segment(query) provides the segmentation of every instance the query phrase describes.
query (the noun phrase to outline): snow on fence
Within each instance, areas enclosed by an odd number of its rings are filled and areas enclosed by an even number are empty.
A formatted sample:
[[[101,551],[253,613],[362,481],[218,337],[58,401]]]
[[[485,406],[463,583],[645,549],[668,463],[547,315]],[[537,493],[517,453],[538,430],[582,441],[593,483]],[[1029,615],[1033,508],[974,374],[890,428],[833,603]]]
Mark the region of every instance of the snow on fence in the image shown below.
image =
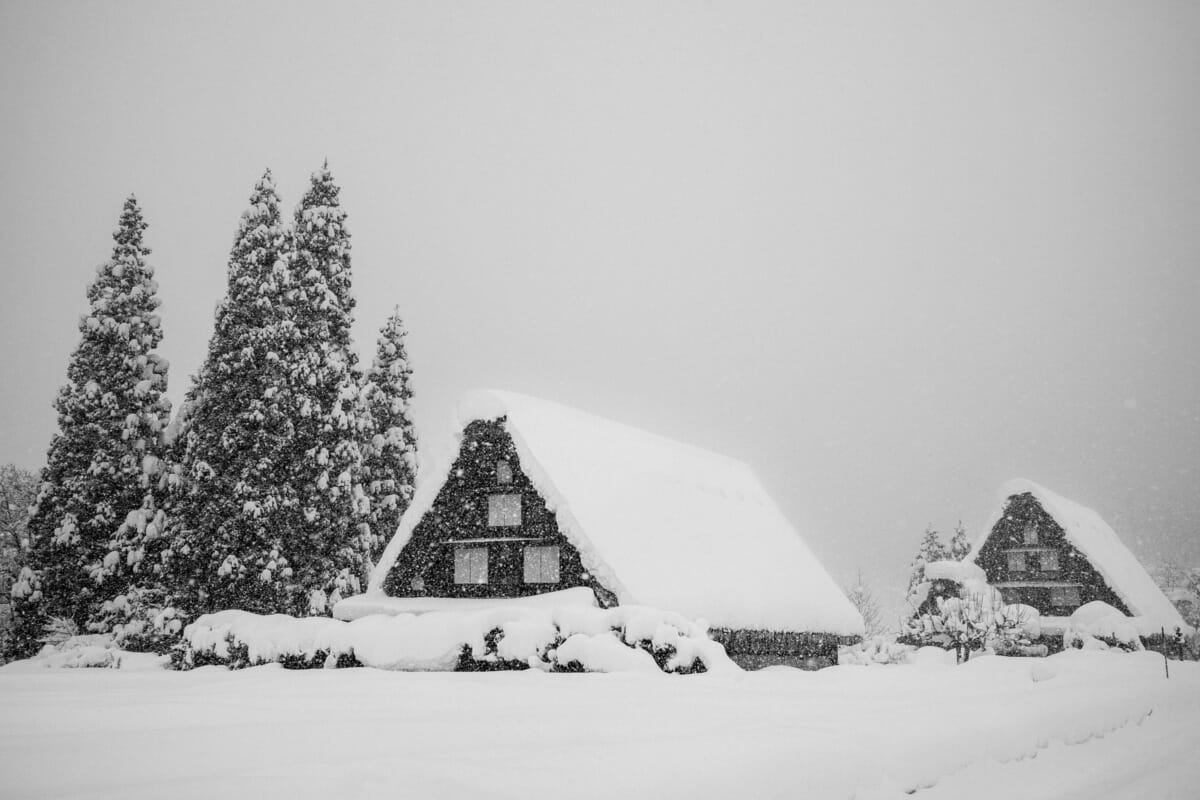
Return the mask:
[[[347,622],[326,618],[296,618],[283,615],[260,615],[233,610],[204,615],[184,629],[182,646],[173,655],[173,664],[182,669],[214,664],[237,668],[277,662],[288,668],[325,668],[360,666],[409,671],[460,671],[531,668],[551,672],[598,672],[631,671],[680,673],[738,671],[719,643],[709,640],[706,627],[676,614],[638,606],[621,606],[608,609],[568,607],[554,609],[522,608],[495,608],[469,612],[436,612],[417,615],[371,615]]]

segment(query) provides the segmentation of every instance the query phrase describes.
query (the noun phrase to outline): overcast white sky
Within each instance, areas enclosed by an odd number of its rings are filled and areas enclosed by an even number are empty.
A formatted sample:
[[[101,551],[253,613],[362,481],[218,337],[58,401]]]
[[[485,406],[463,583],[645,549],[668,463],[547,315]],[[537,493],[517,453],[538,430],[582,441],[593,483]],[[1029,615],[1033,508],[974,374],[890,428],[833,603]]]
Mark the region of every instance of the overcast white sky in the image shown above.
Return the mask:
[[[56,424],[53,410],[94,266],[107,258],[121,201],[132,190],[142,201],[161,288],[172,397],[180,398],[205,349],[235,227],[256,178],[270,165],[290,210],[325,157],[340,184],[352,234],[359,353],[369,358],[377,328],[397,303],[409,327],[417,423],[425,444],[442,440],[459,392],[484,385],[540,395],[750,461],[839,582],[861,568],[894,607],[924,525],[982,524],[1004,479],[1026,476],[1097,509],[1147,562],[1176,549],[1200,563],[1200,5],[1193,2],[835,3],[47,3],[0,1],[0,460],[39,467]]]

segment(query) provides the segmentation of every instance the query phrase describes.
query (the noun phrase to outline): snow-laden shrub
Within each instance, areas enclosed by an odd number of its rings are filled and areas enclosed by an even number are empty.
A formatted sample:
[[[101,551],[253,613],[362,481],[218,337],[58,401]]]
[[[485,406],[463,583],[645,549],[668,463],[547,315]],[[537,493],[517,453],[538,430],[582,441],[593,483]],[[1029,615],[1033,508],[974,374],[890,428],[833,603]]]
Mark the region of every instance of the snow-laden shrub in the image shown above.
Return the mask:
[[[891,665],[908,663],[916,648],[912,645],[900,643],[890,637],[879,635],[865,640],[856,645],[839,647],[838,665]]]
[[[1048,655],[1049,649],[1046,645],[1038,642],[1042,635],[1041,618],[1040,612],[1034,607],[1023,604],[1009,604],[1000,609],[996,617],[996,628],[989,642],[996,654],[1010,656],[1043,657]]]
[[[47,642],[37,654],[31,659],[31,663],[50,668],[120,668],[122,652],[111,636],[99,634],[89,635],[74,635],[63,638],[55,637],[53,641]]]
[[[955,650],[959,661],[968,660],[970,651],[983,649],[990,638],[994,638],[1003,619],[1004,604],[998,592],[985,584],[973,581],[962,584],[957,595],[933,595],[920,611],[905,622],[905,642],[919,646],[935,646]]]
[[[1078,608],[1072,615],[1063,634],[1063,647],[1090,650],[1104,650],[1113,649],[1128,652],[1144,650],[1136,625],[1116,608],[1101,601],[1092,601]]]
[[[677,616],[635,607],[625,607],[626,613],[585,609],[583,614],[561,613],[549,624],[542,620],[519,620],[494,628],[485,635],[482,657],[471,645],[463,644],[456,670],[465,671],[533,668],[554,672],[607,672],[632,671],[689,674],[708,672],[708,663],[728,659],[722,647],[709,639],[703,630]],[[607,622],[609,627],[601,629],[596,622]]]
[[[1006,631],[1015,636],[1020,636],[1033,640],[1041,637],[1041,614],[1035,607],[1024,604],[1008,604],[1001,609],[998,619],[998,624]]]
[[[416,671],[535,669],[546,671],[637,671],[683,673],[738,670],[720,645],[708,639],[706,628],[676,614],[633,606],[610,608],[497,608],[468,612],[435,612],[419,615],[370,615],[348,622],[324,618],[295,618],[282,615],[263,616],[239,611],[226,611],[203,616],[184,629],[183,642],[172,658],[177,667],[185,669],[208,664],[223,664],[234,668],[275,662],[291,668],[357,666]]]
[[[125,593],[103,603],[100,612],[88,623],[88,629],[96,633],[110,633],[121,649],[137,652],[167,653],[177,644],[183,626],[178,611],[165,602],[161,591],[147,590],[131,587]]]
[[[948,562],[939,562],[926,567],[931,580],[917,587],[913,600],[921,602],[911,617],[903,622],[901,642],[917,646],[935,646],[956,650],[959,662],[967,660],[972,650],[990,649],[1012,655],[1045,655],[1045,651],[1032,643],[1041,635],[1040,614],[1031,606],[1006,604],[1000,592],[979,577],[982,573],[977,566]]]
[[[343,634],[343,623],[324,617],[296,618],[281,614],[261,615],[240,611],[224,611],[203,616],[185,628],[181,642],[172,652],[172,666],[178,670],[210,665],[222,665],[237,669],[269,663],[279,663],[290,669],[319,668],[329,666],[354,666],[351,643]]]
[[[117,668],[121,666],[122,650],[110,634],[80,634],[75,621],[67,617],[53,616],[46,620],[38,641],[42,645],[37,652],[25,659],[29,666],[51,668]]]

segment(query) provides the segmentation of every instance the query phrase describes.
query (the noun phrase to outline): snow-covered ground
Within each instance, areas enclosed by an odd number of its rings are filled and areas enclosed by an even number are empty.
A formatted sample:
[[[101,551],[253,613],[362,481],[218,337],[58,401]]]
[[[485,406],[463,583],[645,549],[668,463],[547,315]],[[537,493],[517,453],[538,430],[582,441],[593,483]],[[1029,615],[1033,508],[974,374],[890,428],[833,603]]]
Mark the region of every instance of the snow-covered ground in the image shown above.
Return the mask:
[[[274,665],[233,672],[211,666],[182,674],[150,669],[47,669],[20,662],[0,670],[0,796],[16,798],[82,797],[439,798],[902,798],[907,792],[927,798],[1196,798],[1200,789],[1200,664],[1172,662],[1169,682],[1157,655],[1073,652],[1047,659],[980,658],[965,665],[839,667],[812,673],[780,668],[751,673],[681,677],[651,674],[403,673],[366,669],[286,671]]]

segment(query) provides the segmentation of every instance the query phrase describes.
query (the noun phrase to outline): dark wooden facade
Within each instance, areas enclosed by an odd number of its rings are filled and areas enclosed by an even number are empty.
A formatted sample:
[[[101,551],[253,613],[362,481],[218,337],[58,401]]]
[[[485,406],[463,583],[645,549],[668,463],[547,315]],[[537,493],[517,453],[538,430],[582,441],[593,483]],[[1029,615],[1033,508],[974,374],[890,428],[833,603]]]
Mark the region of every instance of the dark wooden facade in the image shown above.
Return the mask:
[[[1001,590],[1007,602],[1025,604],[1034,607],[1043,615],[1068,616],[1081,605],[1098,599],[1129,615],[1129,610],[1084,555],[1068,541],[1061,527],[1045,510],[1033,494],[1027,492],[1008,498],[1001,518],[993,527],[974,561],[985,571],[989,583]]]
[[[558,530],[556,519],[521,468],[518,454],[501,421],[474,421],[464,429],[460,451],[429,512],[421,519],[383,584],[387,595],[398,597],[505,598],[527,596],[581,586],[591,588],[603,607],[615,605],[615,595],[584,570],[578,552]],[[526,582],[526,551],[533,548],[545,554],[548,547],[558,547],[558,581],[548,582]],[[479,582],[456,581],[456,553],[461,550],[486,551],[486,581]],[[497,498],[506,498],[507,518],[497,520],[494,507]],[[519,498],[519,524],[512,523],[513,498]]]
[[[772,666],[790,666],[805,669],[817,669],[838,664],[838,647],[858,644],[863,638],[858,636],[841,636],[825,633],[715,628],[709,631],[710,638],[722,645],[732,660],[744,669],[752,670]]]

